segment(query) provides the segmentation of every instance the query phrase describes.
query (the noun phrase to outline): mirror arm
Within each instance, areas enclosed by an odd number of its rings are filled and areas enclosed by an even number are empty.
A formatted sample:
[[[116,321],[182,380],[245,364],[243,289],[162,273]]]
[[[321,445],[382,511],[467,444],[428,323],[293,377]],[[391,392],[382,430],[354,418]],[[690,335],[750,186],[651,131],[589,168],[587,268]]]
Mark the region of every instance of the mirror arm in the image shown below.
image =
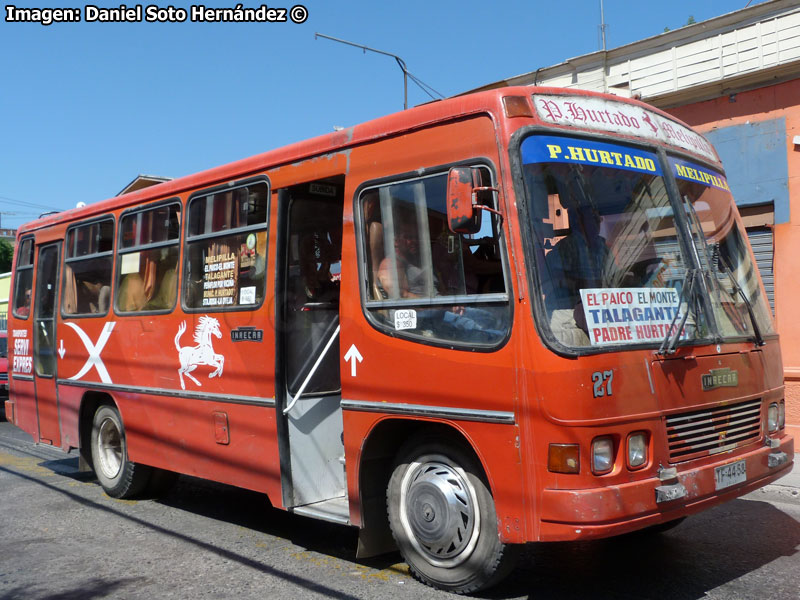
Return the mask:
[[[499,210],[483,205],[477,203],[477,196],[478,192],[491,192],[499,194],[499,188],[484,186],[474,188],[472,192],[472,205],[473,209],[477,209],[495,214],[500,221],[500,226],[502,226],[504,216]]]

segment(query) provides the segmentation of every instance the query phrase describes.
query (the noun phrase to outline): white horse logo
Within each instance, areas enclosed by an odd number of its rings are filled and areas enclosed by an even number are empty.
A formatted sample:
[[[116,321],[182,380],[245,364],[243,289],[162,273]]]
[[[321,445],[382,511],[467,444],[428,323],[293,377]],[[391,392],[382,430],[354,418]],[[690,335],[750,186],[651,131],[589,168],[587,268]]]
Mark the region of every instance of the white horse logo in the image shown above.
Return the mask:
[[[181,347],[179,341],[186,329],[186,321],[182,322],[174,339],[175,345],[179,353],[179,358],[181,365],[178,371],[180,378],[181,388],[185,390],[184,374],[199,386],[203,385],[190,373],[200,365],[209,365],[217,368],[208,375],[210,379],[223,373],[224,355],[214,353],[211,336],[222,338],[218,320],[207,315],[200,318],[194,334],[195,346],[187,346]]]

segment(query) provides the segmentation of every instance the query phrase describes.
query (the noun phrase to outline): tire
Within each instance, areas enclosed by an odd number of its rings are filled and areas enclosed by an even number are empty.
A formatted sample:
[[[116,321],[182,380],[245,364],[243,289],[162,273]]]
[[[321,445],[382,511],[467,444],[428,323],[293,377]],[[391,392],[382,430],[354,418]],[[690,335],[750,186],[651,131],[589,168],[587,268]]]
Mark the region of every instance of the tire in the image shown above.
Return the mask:
[[[388,518],[395,542],[414,576],[430,586],[457,593],[470,593],[485,589],[499,582],[514,566],[518,547],[504,545],[499,539],[494,501],[482,471],[473,456],[459,445],[447,444],[427,438],[410,441],[400,453],[388,485],[387,494]]]
[[[135,497],[145,490],[153,471],[149,466],[133,463],[128,458],[125,432],[118,410],[112,406],[102,405],[97,409],[93,421],[91,437],[91,450],[93,467],[98,480],[106,493],[111,497],[123,499]]]

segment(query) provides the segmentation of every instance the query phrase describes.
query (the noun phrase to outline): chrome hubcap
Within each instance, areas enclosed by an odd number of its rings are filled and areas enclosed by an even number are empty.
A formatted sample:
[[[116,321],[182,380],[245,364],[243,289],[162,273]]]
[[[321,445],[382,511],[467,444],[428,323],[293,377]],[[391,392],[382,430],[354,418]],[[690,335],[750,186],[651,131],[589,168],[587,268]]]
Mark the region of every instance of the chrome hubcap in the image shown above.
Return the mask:
[[[477,541],[480,519],[475,493],[464,472],[442,456],[427,456],[411,465],[405,475],[401,492],[402,522],[410,539],[418,551],[425,555],[426,559],[434,565],[451,567],[464,561],[469,557]]]
[[[99,463],[98,467],[102,470],[103,475],[110,479],[116,477],[120,470],[123,457],[121,436],[118,428],[112,419],[107,418],[103,420],[97,434],[97,443]]]

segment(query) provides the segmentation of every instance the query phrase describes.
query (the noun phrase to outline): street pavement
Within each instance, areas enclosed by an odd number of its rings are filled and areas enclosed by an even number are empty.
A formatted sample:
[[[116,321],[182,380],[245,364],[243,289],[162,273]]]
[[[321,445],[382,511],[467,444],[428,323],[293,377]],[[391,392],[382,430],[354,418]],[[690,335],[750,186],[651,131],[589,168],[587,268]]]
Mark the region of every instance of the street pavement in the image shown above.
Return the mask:
[[[772,484],[766,486],[761,490],[765,493],[775,493],[785,497],[790,500],[793,499],[800,502],[800,452],[795,453],[793,468],[790,474],[784,476]],[[795,443],[797,446],[798,442],[796,439]]]
[[[157,501],[121,501],[108,498],[89,474],[78,474],[76,454],[65,455],[47,446],[34,446],[27,435],[7,423],[0,423],[0,600],[50,600],[120,598],[127,600],[186,599],[340,598],[346,600],[438,599],[454,597],[415,582],[397,554],[364,562],[355,558],[355,531],[268,508],[262,495],[187,477],[180,479],[172,493]],[[590,598],[632,600],[748,600],[755,597],[800,599],[800,453],[793,471],[773,484],[699,514],[661,536],[632,535],[596,541],[535,544],[526,547],[520,564],[502,585],[480,596],[500,600],[583,600]]]

